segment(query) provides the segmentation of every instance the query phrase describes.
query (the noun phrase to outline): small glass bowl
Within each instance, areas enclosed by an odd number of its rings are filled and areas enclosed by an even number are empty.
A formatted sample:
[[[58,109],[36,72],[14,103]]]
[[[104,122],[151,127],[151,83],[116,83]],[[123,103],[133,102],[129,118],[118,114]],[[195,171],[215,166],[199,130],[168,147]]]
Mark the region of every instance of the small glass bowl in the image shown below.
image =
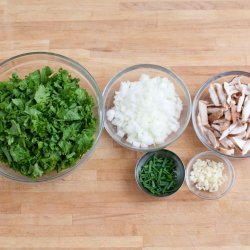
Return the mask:
[[[238,154],[231,155],[227,155],[214,148],[209,142],[209,140],[205,137],[200,128],[198,125],[197,119],[198,111],[198,106],[199,100],[206,100],[209,98],[209,94],[208,89],[211,83],[217,82],[220,83],[224,83],[225,81],[229,81],[233,78],[237,76],[242,76],[242,82],[249,82],[250,80],[250,72],[238,71],[229,71],[227,72],[221,73],[214,76],[207,80],[201,87],[196,94],[193,102],[192,113],[192,121],[195,132],[199,139],[203,144],[206,147],[210,150],[219,155],[230,158],[246,158],[250,157],[250,152],[244,155]]]
[[[235,176],[234,169],[231,163],[228,159],[218,155],[210,151],[206,151],[208,152],[203,152],[196,155],[190,160],[186,168],[186,183],[190,191],[197,196],[203,199],[210,200],[218,199],[222,197],[231,190],[235,180]],[[221,162],[224,164],[224,168],[223,173],[227,176],[227,180],[222,184],[217,192],[212,192],[196,189],[195,184],[191,181],[190,176],[194,164],[198,159],[205,160],[212,160],[217,162]]]
[[[118,143],[122,146],[129,149],[134,150],[145,152],[155,151],[164,148],[172,143],[178,139],[182,134],[185,130],[189,122],[191,115],[191,98],[188,90],[183,81],[174,72],[169,69],[160,66],[149,64],[139,64],[127,68],[116,74],[109,82],[104,90],[103,94],[104,108],[104,125],[107,131],[112,138]],[[113,107],[114,96],[116,91],[120,88],[121,81],[132,81],[130,82],[138,81],[141,75],[142,74],[148,74],[151,78],[158,76],[163,77],[167,77],[174,85],[176,91],[182,101],[183,107],[179,121],[180,123],[180,128],[175,133],[171,133],[165,140],[162,144],[152,145],[146,148],[136,147],[131,144],[127,142],[125,137],[122,138],[117,135],[116,131],[117,131],[116,127],[108,120],[106,114],[109,109]]]
[[[70,167],[59,172],[54,171],[50,173],[36,179],[33,179],[20,174],[19,172],[15,171],[4,163],[0,162],[0,175],[5,177],[19,182],[28,183],[33,183],[44,182],[54,180],[65,176],[83,164],[93,152],[96,146],[101,134],[103,126],[103,104],[101,92],[95,80],[89,72],[85,68],[75,61],[69,58],[62,55],[57,54],[48,52],[32,52],[18,55],[0,63],[0,81],[4,81],[10,78],[12,73],[15,72],[19,74],[22,78],[29,73],[33,72],[35,70],[40,69],[46,66],[50,66],[54,71],[58,70],[59,68],[63,68],[69,71],[71,75],[75,77],[80,79],[79,84],[81,88],[85,88],[92,97],[93,97],[95,105],[93,111],[97,121],[97,129],[94,137],[94,142],[90,150],[85,153],[74,166]]]
[[[185,178],[185,170],[184,165],[180,158],[173,152],[168,150],[163,149],[155,152],[149,152],[143,155],[138,161],[135,170],[135,178],[138,185],[141,190],[146,193],[152,196],[157,197],[166,197],[171,195],[175,193],[179,190],[183,183]],[[162,195],[158,195],[152,194],[148,189],[144,188],[139,179],[139,174],[142,168],[153,156],[159,157],[162,158],[166,158],[170,157],[170,158],[174,159],[175,162],[177,167],[176,171],[177,175],[177,185],[175,189],[170,193],[169,193]]]

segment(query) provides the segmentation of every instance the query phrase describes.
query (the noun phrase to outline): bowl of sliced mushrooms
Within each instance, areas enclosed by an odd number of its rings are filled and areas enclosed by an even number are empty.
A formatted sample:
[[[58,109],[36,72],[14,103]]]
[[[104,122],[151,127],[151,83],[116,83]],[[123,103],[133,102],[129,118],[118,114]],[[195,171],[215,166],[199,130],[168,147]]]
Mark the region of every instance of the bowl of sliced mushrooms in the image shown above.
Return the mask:
[[[195,96],[192,113],[192,120],[195,131],[198,137],[205,146],[216,153],[225,156],[233,158],[245,158],[250,157],[250,72],[236,71],[229,71],[217,75],[209,79],[204,83]]]

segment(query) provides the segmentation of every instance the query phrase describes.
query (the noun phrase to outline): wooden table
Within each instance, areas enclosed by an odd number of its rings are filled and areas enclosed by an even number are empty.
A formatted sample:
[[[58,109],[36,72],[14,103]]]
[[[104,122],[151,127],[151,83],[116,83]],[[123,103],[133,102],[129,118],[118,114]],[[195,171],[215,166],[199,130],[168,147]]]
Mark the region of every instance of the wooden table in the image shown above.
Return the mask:
[[[86,165],[62,180],[42,185],[24,185],[0,178],[0,249],[145,249],[149,250],[168,249],[181,249],[196,250],[219,249],[227,250],[250,249],[250,160],[233,161],[236,173],[236,182],[232,191],[221,200],[205,201],[197,198],[189,192],[185,184],[177,194],[167,199],[154,199],[144,194],[137,188],[134,178],[134,166],[140,154],[120,147],[104,131],[96,151]],[[170,0],[162,1],[128,0],[74,0],[70,1],[50,0],[0,0],[0,59],[3,60],[20,53],[31,51],[51,51],[69,56],[84,65],[95,77],[101,89],[116,72],[128,66],[139,63],[152,63],[170,67],[183,78],[193,96],[204,81],[214,74],[228,70],[250,70],[250,0]],[[186,164],[194,154],[206,150],[197,138],[191,123],[182,137],[169,148],[181,156]]]

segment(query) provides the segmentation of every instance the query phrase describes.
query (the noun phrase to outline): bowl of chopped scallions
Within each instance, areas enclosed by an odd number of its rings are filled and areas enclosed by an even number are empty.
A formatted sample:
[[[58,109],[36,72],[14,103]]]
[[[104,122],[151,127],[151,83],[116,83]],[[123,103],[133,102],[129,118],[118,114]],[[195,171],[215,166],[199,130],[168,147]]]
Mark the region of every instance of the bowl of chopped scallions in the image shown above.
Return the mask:
[[[174,153],[168,150],[163,149],[155,152],[149,152],[143,155],[139,160],[136,166],[135,171],[135,175],[136,181],[141,190],[150,195],[157,197],[164,197],[169,196],[177,192],[182,185],[184,181],[185,175],[185,171],[184,166],[180,158]]]

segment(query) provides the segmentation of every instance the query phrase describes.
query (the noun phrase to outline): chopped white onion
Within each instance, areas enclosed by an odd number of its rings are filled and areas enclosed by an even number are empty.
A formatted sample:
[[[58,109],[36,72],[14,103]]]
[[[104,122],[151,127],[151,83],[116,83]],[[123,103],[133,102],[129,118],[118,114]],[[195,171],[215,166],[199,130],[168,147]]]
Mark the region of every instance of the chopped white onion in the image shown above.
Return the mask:
[[[114,101],[114,105],[111,109],[107,111],[107,118],[113,125],[117,126],[117,135],[121,137],[127,136],[126,140],[135,147],[142,147],[146,148],[150,145],[163,143],[168,136],[173,132],[176,132],[180,126],[179,120],[182,109],[182,102],[175,90],[174,85],[170,80],[164,77],[158,77],[150,78],[147,74],[142,74],[139,81],[135,82],[122,82],[119,90],[115,92]]]

